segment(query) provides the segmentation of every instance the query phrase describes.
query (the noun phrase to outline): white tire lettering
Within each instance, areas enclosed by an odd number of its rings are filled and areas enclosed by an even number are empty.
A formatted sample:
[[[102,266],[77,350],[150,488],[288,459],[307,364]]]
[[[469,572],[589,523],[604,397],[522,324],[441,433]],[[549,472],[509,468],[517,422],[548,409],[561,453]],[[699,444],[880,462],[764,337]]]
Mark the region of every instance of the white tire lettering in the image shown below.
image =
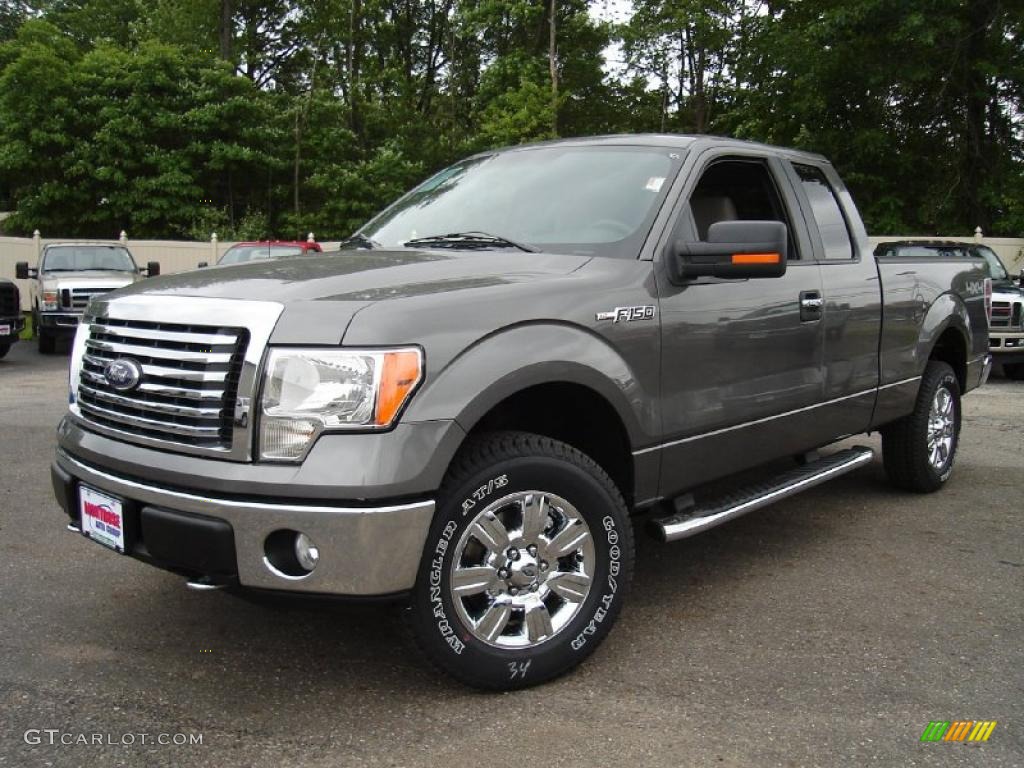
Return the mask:
[[[618,545],[619,537],[614,519],[610,516],[606,516],[601,522],[606,532],[606,539],[609,545],[608,555],[609,561],[608,591],[603,595],[592,619],[582,631],[571,642],[571,648],[577,651],[585,646],[589,638],[597,632],[598,627],[605,619],[613,602],[618,589],[616,578],[620,572],[621,566],[621,550]]]

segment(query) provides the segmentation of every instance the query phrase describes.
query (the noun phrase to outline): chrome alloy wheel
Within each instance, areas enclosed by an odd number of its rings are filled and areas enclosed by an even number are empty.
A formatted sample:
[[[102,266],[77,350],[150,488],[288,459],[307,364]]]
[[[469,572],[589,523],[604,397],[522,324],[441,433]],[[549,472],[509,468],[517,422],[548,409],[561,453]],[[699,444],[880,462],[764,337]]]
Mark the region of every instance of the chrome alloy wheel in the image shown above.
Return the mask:
[[[477,514],[458,541],[452,562],[450,589],[453,602],[460,619],[475,638],[491,646],[512,649],[532,648],[554,637],[577,615],[590,591],[596,565],[594,542],[588,525],[576,508],[556,495],[540,491],[524,491],[508,495],[493,502]]]
[[[929,415],[928,424],[927,442],[929,462],[934,469],[941,472],[945,467],[951,455],[955,433],[956,423],[955,402],[953,396],[947,388],[940,386],[934,396]]]

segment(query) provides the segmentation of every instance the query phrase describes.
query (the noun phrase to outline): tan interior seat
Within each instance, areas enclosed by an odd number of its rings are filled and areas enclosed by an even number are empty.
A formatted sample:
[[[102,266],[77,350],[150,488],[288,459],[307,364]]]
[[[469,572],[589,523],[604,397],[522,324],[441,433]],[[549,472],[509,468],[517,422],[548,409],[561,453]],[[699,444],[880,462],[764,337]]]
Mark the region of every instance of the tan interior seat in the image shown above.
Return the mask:
[[[722,221],[733,221],[738,220],[737,210],[731,198],[722,196],[691,197],[690,204],[692,213],[697,229],[698,236],[701,241],[707,241],[708,230],[711,224]]]

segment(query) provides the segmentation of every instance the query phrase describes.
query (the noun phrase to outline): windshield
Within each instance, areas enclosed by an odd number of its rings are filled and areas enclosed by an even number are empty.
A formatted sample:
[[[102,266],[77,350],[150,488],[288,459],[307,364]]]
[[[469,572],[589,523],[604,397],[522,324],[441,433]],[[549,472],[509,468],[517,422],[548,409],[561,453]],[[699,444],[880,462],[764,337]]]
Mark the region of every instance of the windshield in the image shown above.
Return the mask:
[[[299,246],[275,245],[239,245],[229,249],[220,260],[218,264],[230,264],[284,257],[302,255],[305,250]]]
[[[682,152],[676,148],[587,146],[551,146],[504,152],[471,158],[436,174],[365,225],[357,234],[387,248],[401,247],[411,240],[453,233],[483,233],[545,250],[594,255],[635,255],[640,241],[644,238],[678,168]]]
[[[58,246],[46,248],[41,268],[44,272],[67,271],[117,271],[132,272],[136,271],[136,266],[128,250],[121,246],[86,245]]]
[[[985,260],[989,270],[990,276],[993,280],[1008,280],[1009,276],[1006,269],[997,255],[992,249],[986,246],[975,246],[972,249],[978,256]]]

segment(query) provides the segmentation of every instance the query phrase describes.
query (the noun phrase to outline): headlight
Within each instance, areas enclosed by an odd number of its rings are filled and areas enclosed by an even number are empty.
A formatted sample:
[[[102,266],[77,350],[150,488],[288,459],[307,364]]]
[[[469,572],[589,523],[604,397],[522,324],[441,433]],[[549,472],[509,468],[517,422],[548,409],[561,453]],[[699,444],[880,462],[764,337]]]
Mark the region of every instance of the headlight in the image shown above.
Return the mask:
[[[59,309],[59,295],[57,291],[44,291],[41,306],[41,311],[53,311]]]
[[[273,460],[295,460],[301,458],[314,439],[323,431],[352,429],[377,430],[389,428],[422,378],[422,352],[417,348],[382,350],[308,349],[277,348],[271,351],[266,364],[262,393],[260,424],[260,457]]]

